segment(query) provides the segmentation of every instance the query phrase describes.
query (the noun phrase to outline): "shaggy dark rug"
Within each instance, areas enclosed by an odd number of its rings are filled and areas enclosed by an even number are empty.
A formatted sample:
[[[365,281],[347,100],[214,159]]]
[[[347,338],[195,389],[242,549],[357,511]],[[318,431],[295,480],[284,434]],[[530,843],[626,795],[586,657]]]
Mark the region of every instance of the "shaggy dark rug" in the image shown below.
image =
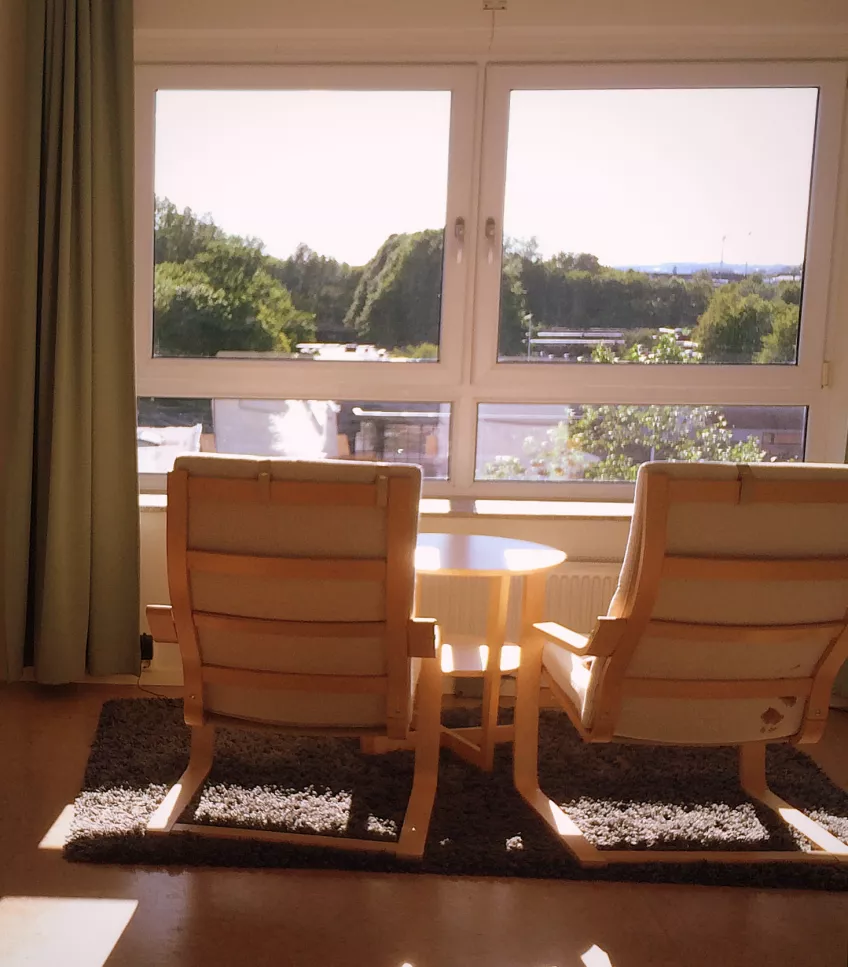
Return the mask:
[[[143,824],[187,763],[188,735],[178,700],[110,700],[103,707],[65,852],[72,861],[256,867],[325,867],[372,870],[407,870],[451,874],[680,882],[848,890],[848,867],[708,864],[620,865],[589,871],[578,866],[515,792],[511,780],[511,747],[498,748],[495,772],[486,775],[443,749],[436,802],[425,856],[421,864],[402,864],[391,857],[174,834],[168,838],[145,838]],[[804,849],[768,811],[757,807],[740,792],[734,749],[684,749],[615,744],[590,746],[583,744],[563,714],[544,712],[540,732],[541,786],[570,812],[597,846],[654,849]],[[412,777],[412,753],[361,756],[357,740],[292,738],[264,733],[218,730],[214,767],[204,788],[184,816],[184,821],[394,839],[401,823]],[[782,744],[768,748],[768,777],[774,791],[813,816],[838,837],[848,842],[848,794],[835,787],[806,755]],[[450,726],[473,724],[474,711],[453,710],[445,715]]]

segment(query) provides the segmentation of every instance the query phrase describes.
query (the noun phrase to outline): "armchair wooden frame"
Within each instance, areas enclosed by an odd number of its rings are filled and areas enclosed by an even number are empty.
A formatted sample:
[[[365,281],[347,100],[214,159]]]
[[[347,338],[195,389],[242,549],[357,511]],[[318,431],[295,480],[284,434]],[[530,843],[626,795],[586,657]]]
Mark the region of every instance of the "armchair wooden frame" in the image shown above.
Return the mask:
[[[155,640],[178,643],[183,663],[185,721],[191,730],[190,763],[146,824],[147,835],[188,832],[207,837],[246,839],[348,850],[390,853],[413,860],[423,855],[436,789],[440,742],[441,673],[438,662],[438,629],[434,620],[413,618],[415,525],[408,506],[418,498],[413,477],[378,475],[373,482],[276,481],[266,471],[253,480],[193,476],[178,468],[168,475],[167,556],[171,606],[149,606],[146,615]],[[181,823],[178,819],[208,776],[213,760],[215,728],[222,727],[268,730],[303,735],[360,736],[363,749],[376,748],[375,739],[407,740],[415,750],[413,787],[400,834],[395,842]],[[385,559],[297,558],[245,555],[191,550],[188,546],[189,505],[202,500],[249,502],[273,501],[328,506],[386,507],[387,538]],[[313,577],[331,581],[382,580],[385,584],[385,621],[325,622],[264,619],[196,611],[192,605],[191,574],[195,572],[273,577]],[[198,633],[205,628],[230,631],[249,639],[252,633],[357,639],[382,637],[385,643],[386,673],[381,675],[302,674],[228,667],[202,662]],[[293,690],[331,694],[381,694],[386,699],[386,725],[370,728],[329,728],[283,725],[217,714],[204,708],[204,688],[214,685]],[[415,693],[416,702],[415,729],[410,728],[410,667],[412,658],[421,660]]]
[[[538,777],[538,736],[541,687],[544,679],[544,642],[552,642],[576,656],[606,659],[594,699],[594,711],[588,728],[574,700],[550,678],[545,682],[585,742],[629,741],[616,737],[616,725],[623,700],[628,697],[684,698],[693,701],[712,698],[792,698],[805,704],[800,730],[785,740],[798,744],[817,742],[824,731],[831,689],[837,672],[848,657],[848,611],[839,620],[806,625],[771,624],[736,626],[650,620],[661,577],[696,577],[700,580],[758,581],[771,579],[832,581],[848,579],[848,557],[764,558],[674,556],[666,551],[667,518],[672,502],[848,503],[848,482],[755,479],[741,466],[738,480],[675,479],[656,473],[646,481],[643,540],[636,578],[631,582],[621,617],[601,617],[591,635],[582,635],[552,621],[524,628],[516,698],[514,780],[517,790],[584,867],[622,863],[848,863],[848,845],[771,791],[766,781],[765,752],[768,740],[739,744],[740,783],[745,792],[810,841],[811,851],[711,851],[598,849],[586,837],[575,821],[540,789]],[[625,672],[643,634],[714,642],[719,627],[724,641],[778,643],[800,633],[822,635],[823,651],[813,674],[806,677],[753,680],[677,680],[627,677]]]

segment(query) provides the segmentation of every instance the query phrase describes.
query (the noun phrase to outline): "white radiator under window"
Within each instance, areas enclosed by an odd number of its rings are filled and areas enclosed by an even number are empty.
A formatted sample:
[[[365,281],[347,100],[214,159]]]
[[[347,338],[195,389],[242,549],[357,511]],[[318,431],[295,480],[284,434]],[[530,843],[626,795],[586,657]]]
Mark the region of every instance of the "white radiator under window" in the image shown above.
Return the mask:
[[[598,615],[605,614],[615,589],[620,568],[618,563],[591,563],[567,562],[552,572],[548,579],[545,619],[558,621],[579,632],[589,633]],[[418,615],[437,618],[444,634],[485,635],[488,581],[484,578],[426,576],[422,581],[417,610]],[[511,641],[517,641],[521,579],[513,579],[507,637]]]
[[[557,621],[581,633],[590,632],[597,617],[605,613],[615,590],[620,568],[618,563],[591,563],[567,562],[552,572],[547,581],[545,619]],[[422,580],[417,608],[419,616],[433,617],[438,620],[444,640],[450,641],[451,635],[478,635],[484,641],[489,587],[487,578],[426,576]],[[506,637],[508,641],[518,642],[519,607],[522,581],[518,578],[512,581],[509,615]],[[443,686],[446,693],[455,692],[469,698],[479,697],[482,693],[482,679],[446,679]],[[503,695],[515,695],[515,684],[513,678],[504,678],[500,689]]]

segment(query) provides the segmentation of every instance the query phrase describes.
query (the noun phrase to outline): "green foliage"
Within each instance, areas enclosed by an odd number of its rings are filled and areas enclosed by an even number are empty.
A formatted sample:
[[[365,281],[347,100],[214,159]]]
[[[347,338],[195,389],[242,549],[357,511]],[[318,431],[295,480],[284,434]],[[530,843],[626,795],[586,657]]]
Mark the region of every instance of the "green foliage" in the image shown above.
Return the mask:
[[[511,457],[499,458],[488,465],[485,472],[488,478],[537,480],[578,479],[602,481],[634,481],[641,464],[650,460],[758,462],[766,456],[754,437],[735,443],[722,411],[710,407],[617,405],[587,406],[574,409],[565,420],[548,429],[542,442],[530,436],[524,443],[524,458]]]
[[[526,352],[528,333],[532,324],[532,314],[528,312],[526,302],[527,293],[521,277],[523,262],[523,257],[507,250],[504,254],[501,277],[500,296],[500,325],[499,350],[502,355],[511,356],[520,356]]]
[[[188,261],[207,249],[212,242],[225,240],[238,241],[250,247],[262,249],[261,242],[255,239],[243,239],[228,235],[212,221],[210,215],[198,216],[188,208],[181,211],[169,199],[156,197],[154,207],[154,264],[169,262],[180,263]]]
[[[599,343],[592,349],[591,358],[593,362],[605,364],[613,364],[621,361],[621,357],[617,356],[613,349],[608,344]]]
[[[210,222],[199,221],[189,210],[179,214],[171,203],[157,201],[157,213],[162,212],[162,238],[157,234],[155,242],[161,252],[175,255],[191,253],[186,259],[159,262],[154,269],[154,349],[157,354],[173,356],[213,356],[222,351],[292,352],[297,342],[314,340],[313,316],[295,308],[288,291],[268,271],[270,260],[262,251],[260,243],[226,235]]]
[[[439,338],[444,231],[440,230],[426,230],[421,232],[391,235],[364,269],[345,319],[345,325],[356,331],[358,341],[389,349],[410,344],[430,343],[438,344]]]
[[[742,442],[734,442],[724,414],[712,407],[663,406],[586,406],[571,428],[574,447],[601,459],[587,464],[584,475],[585,479],[602,480],[635,480],[639,465],[650,460],[758,462],[765,456],[754,437]]]
[[[439,348],[437,344],[427,342],[416,345],[410,345],[397,349],[392,352],[392,356],[399,358],[403,358],[415,360],[437,360],[439,356]]]
[[[796,356],[801,290],[798,282],[782,282],[777,286],[763,282],[762,276],[754,275],[740,282],[726,285],[717,290],[705,313],[700,318],[693,337],[699,344],[705,361],[716,363],[794,363]]]
[[[627,332],[640,329],[656,331],[661,328],[692,328],[706,309],[713,294],[713,285],[708,273],[702,272],[686,279],[674,276],[656,276],[632,270],[619,270],[601,265],[595,256],[587,253],[560,253],[548,259],[540,258],[535,240],[523,241],[507,239],[505,243],[501,287],[501,316],[499,351],[501,356],[516,357],[526,354],[528,317],[536,329],[557,328],[580,330],[595,328],[612,328]]]
[[[635,362],[648,365],[663,364],[695,364],[701,361],[702,355],[698,350],[684,346],[673,333],[662,332],[657,334],[647,333],[643,341],[633,344],[619,357],[609,345],[599,344],[592,351],[592,361],[602,363]]]
[[[757,294],[743,294],[738,284],[729,284],[717,290],[705,313],[701,317],[694,335],[706,360],[715,363],[749,363],[761,347],[763,338],[771,329],[774,316],[774,305]]]
[[[797,303],[778,302],[775,308],[771,331],[763,337],[762,348],[755,357],[756,363],[777,364],[795,363],[797,355],[800,307]]]
[[[364,270],[320,255],[304,244],[300,244],[289,258],[282,260],[272,259],[268,271],[290,291],[294,305],[299,309],[314,315],[318,341],[347,341],[350,335],[345,326],[345,318]]]
[[[301,341],[374,343],[399,358],[438,359],[444,231],[432,230],[390,236],[365,267],[355,267],[318,254],[302,243],[287,260],[268,257],[259,240],[228,235],[208,217],[178,208],[165,198],[155,203],[155,351],[168,355],[211,355],[228,350],[290,352]],[[500,354],[508,358],[528,358],[529,338],[545,328],[579,330],[608,327],[624,333],[624,347],[595,346],[591,358],[597,362],[679,363],[712,362],[792,363],[795,359],[801,289],[799,282],[768,283],[757,273],[716,289],[707,271],[688,277],[654,275],[604,266],[591,253],[561,253],[543,259],[536,239],[505,239],[501,278]],[[697,351],[660,329],[691,331]]]

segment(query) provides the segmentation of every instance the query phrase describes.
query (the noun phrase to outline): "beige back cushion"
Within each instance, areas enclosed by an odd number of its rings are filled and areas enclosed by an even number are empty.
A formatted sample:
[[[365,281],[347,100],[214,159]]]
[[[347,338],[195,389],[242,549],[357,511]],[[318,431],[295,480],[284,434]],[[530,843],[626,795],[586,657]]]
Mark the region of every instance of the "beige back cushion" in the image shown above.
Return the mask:
[[[278,557],[380,559],[386,558],[387,508],[189,500],[188,547],[192,550]],[[381,581],[295,580],[212,574],[194,571],[190,585],[193,610],[227,615],[300,621],[383,622],[386,614],[385,584]],[[288,637],[272,634],[234,634],[227,631],[200,629],[199,644],[203,664],[294,673],[341,675],[381,675],[386,673],[386,648],[392,646],[381,637]],[[204,707],[209,711],[257,720],[326,727],[377,727],[386,723],[385,697],[378,694],[339,694],[205,686]],[[379,477],[411,479],[415,498],[403,509],[415,534],[421,478],[420,468],[411,465],[228,457],[209,454],[179,457],[174,468],[188,471],[190,476],[252,480],[267,472],[273,481],[372,483]],[[408,578],[410,589],[414,575],[411,569]]]
[[[747,503],[672,503],[667,526],[668,555],[765,558],[798,557],[848,557],[848,503]],[[848,608],[848,581],[805,581],[802,564],[794,581],[749,581],[661,580],[651,619],[714,624],[748,625],[757,624],[781,625],[843,620]],[[782,643],[745,643],[724,641],[718,626],[714,639],[696,641],[643,635],[627,668],[626,677],[707,680],[797,678],[812,675],[830,638],[825,634],[804,634]],[[684,742],[734,743],[789,736],[798,731],[804,711],[804,701],[764,699],[709,700],[629,699],[623,705],[615,732],[623,737]],[[640,471],[630,537],[620,581],[608,613],[619,616],[628,614],[636,593],[639,561],[647,525],[645,502],[648,489],[659,474],[675,480],[738,480],[739,468],[731,464],[647,463]],[[848,467],[795,464],[753,464],[744,472],[756,481],[840,481],[848,487]],[[599,667],[593,673],[595,688],[600,680]]]

